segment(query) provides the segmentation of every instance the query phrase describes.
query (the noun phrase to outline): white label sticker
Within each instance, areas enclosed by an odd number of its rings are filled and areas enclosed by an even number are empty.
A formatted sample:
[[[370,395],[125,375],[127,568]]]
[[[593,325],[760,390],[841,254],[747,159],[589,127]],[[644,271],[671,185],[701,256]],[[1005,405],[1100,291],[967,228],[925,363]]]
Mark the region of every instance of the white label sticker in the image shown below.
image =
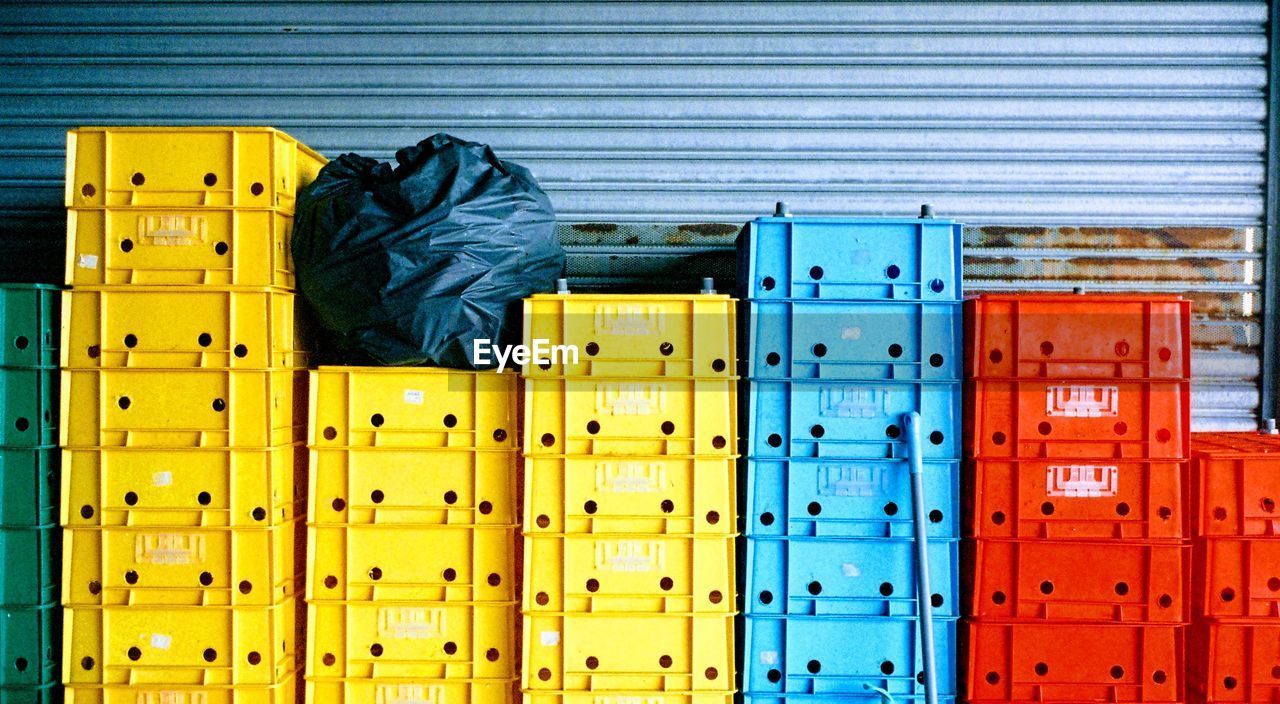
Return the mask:
[[[97,269],[99,259],[97,255],[87,254],[80,254],[77,259],[77,263],[79,267],[87,269]]]
[[[157,487],[166,487],[172,485],[173,481],[172,474],[170,471],[162,471],[153,473],[153,485]]]
[[[151,647],[163,650],[169,650],[171,645],[172,638],[166,634],[152,634],[150,638]]]
[[[424,401],[424,394],[422,390],[406,389],[404,392],[404,402],[409,404],[418,405],[423,405]]]
[[[776,665],[779,661],[779,656],[777,651],[766,650],[760,652],[760,660],[763,665]]]
[[[551,647],[560,645],[560,633],[557,631],[542,631],[540,634],[540,641],[541,645]]]

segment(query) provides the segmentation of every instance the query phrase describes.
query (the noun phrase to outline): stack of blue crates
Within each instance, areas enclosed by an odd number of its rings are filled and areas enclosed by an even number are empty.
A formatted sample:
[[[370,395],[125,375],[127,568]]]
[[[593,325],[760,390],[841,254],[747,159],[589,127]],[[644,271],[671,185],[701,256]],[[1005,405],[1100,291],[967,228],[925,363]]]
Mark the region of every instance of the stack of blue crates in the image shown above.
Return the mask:
[[[925,692],[916,581],[913,508],[902,414],[913,411],[921,414],[929,566],[939,702],[956,701],[956,619],[958,615],[959,463],[961,443],[961,225],[949,220],[795,218],[782,214],[749,222],[738,240],[740,283],[747,392],[743,544],[741,687],[747,703],[925,701]]]

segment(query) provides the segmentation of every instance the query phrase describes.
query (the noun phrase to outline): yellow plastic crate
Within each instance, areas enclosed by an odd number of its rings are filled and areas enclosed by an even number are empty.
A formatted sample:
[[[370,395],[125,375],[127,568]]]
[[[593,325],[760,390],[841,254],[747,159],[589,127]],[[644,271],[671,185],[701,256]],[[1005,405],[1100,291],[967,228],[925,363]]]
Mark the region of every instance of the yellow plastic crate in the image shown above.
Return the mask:
[[[736,453],[736,380],[644,379],[626,380],[579,378],[534,379],[525,379],[525,454],[530,455],[698,455],[728,457]]]
[[[306,704],[511,704],[519,700],[517,681],[428,680],[424,678],[335,679],[308,677],[306,684]]]
[[[302,581],[305,526],[303,520],[270,528],[200,528],[126,527],[64,529],[62,603],[77,606],[122,605],[189,606],[269,606],[293,596]]]
[[[307,376],[305,371],[91,369],[62,371],[60,443],[66,447],[266,447],[291,444],[302,439],[305,429],[305,405]]]
[[[368,679],[389,677],[464,680],[510,680],[516,677],[516,604],[337,602],[312,602],[308,609],[308,656],[307,671],[310,677]]]
[[[62,524],[69,527],[121,526],[214,527],[261,527],[289,522],[304,514],[308,459],[306,445],[297,444],[261,449],[149,449],[143,448],[63,449],[62,454]]]
[[[327,159],[283,132],[265,127],[207,127],[84,127],[68,132],[65,198],[66,207],[143,206],[232,206],[242,208],[272,208],[293,213],[298,190],[312,182]]]
[[[707,534],[731,535],[735,532],[736,466],[735,458],[669,457],[566,457],[536,456],[525,459],[524,528],[528,534],[588,533]]]
[[[515,495],[519,455],[513,450],[354,448],[348,449],[312,450],[308,516],[308,521],[317,524],[515,525],[517,518]]]
[[[376,600],[459,602],[515,602],[517,576],[515,557],[518,528],[491,526],[473,527],[380,525],[327,526],[311,525],[308,530],[307,597],[309,601],[361,601]]]
[[[62,321],[62,366],[73,368],[122,367],[175,369],[188,368],[225,368],[258,369],[305,366],[306,354],[300,351],[301,336],[295,333],[295,294],[269,290],[233,290],[210,287],[115,287],[107,288],[79,288],[63,292]]]
[[[734,638],[732,615],[567,614],[525,614],[523,620],[523,650],[522,687],[527,691],[593,691],[612,690],[706,692],[731,692],[734,687]]]
[[[329,366],[312,371],[310,405],[310,444],[316,448],[346,447],[489,448],[516,448],[517,377],[511,373],[473,372],[434,368],[354,367]]]
[[[286,681],[301,665],[299,626],[304,619],[301,600],[293,599],[273,607],[143,607],[139,606],[71,607],[63,609],[63,681],[70,685],[270,685]]]
[[[636,703],[645,704],[655,703],[666,704],[732,704],[734,700],[734,692],[730,691],[715,692],[629,691],[604,691],[600,692],[582,691],[536,691],[523,693],[522,704],[632,704]]]
[[[728,296],[712,294],[681,295],[541,294],[524,299],[524,344],[533,349],[536,342],[550,346],[572,345],[577,348],[576,363],[557,354],[555,359],[543,354],[544,364],[525,364],[522,373],[533,378],[564,376],[640,377],[693,377],[726,378],[735,375],[735,301]]]
[[[292,289],[295,285],[291,247],[292,216],[276,210],[251,210],[226,207],[144,208],[124,206],[108,208],[68,209],[65,283],[76,286],[125,285],[278,287]]]
[[[139,685],[75,686],[66,686],[64,704],[296,704],[298,686],[302,676],[299,672],[276,685],[262,686]]]
[[[734,541],[732,536],[699,537],[635,535],[558,536],[526,536],[524,543],[524,612],[665,614],[669,613],[734,613],[735,564]]]

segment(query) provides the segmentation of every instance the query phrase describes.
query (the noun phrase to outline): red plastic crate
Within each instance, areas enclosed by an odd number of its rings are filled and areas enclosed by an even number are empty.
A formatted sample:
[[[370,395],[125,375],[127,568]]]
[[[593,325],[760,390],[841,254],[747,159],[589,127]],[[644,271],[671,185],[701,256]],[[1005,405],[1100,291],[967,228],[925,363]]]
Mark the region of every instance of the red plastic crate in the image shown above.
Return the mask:
[[[1194,546],[1193,589],[1194,609],[1196,616],[1225,619],[1240,618],[1280,618],[1280,541],[1273,538],[1220,538],[1199,540]]]
[[[1193,529],[1197,535],[1214,537],[1280,535],[1280,436],[1245,433],[1195,433],[1191,435],[1192,475]]]
[[[966,388],[965,441],[967,456],[981,458],[1105,458],[1128,459],[1185,459],[1189,453],[1190,391],[1188,382],[1173,381],[1059,380],[970,381]]]
[[[1187,462],[1157,461],[967,460],[964,465],[964,483],[973,490],[963,492],[964,531],[967,537],[990,538],[1176,540],[1186,536],[1188,519],[1184,504]]]
[[[980,540],[964,544],[961,563],[972,567],[965,571],[967,612],[981,619],[1009,620],[1097,621],[1180,624],[1189,621],[1189,547],[1172,543],[1157,544],[1120,541],[1022,541]]]
[[[1184,379],[1190,378],[1190,302],[1178,296],[989,294],[965,301],[966,376],[988,378]]]
[[[1189,635],[1187,686],[1190,700],[1200,702],[1248,702],[1252,704],[1280,702],[1280,622],[1229,622],[1200,620],[1191,627]]]
[[[967,627],[968,665],[968,697],[970,701],[1103,702],[1176,702],[1182,699],[1184,626],[1160,625],[1092,624],[1086,627],[1076,623],[970,621]]]

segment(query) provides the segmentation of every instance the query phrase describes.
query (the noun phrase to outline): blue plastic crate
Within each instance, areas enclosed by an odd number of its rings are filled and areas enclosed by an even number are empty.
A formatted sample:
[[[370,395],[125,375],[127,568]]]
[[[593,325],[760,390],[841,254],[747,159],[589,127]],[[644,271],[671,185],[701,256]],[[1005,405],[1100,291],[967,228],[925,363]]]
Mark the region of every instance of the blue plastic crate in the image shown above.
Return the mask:
[[[746,541],[746,586],[744,592],[745,611],[748,615],[807,616],[914,616],[919,613],[916,591],[915,541],[902,539],[752,538]],[[958,617],[958,541],[931,541],[928,545],[932,612],[935,617]]]
[[[776,379],[784,378],[866,380],[959,380],[961,375],[963,333],[960,302],[915,302],[791,301],[750,301],[748,320],[748,377]]]
[[[58,520],[59,494],[59,464],[60,456],[58,447],[32,449],[0,448],[0,527],[31,527],[56,524]]]
[[[791,218],[767,217],[748,222],[738,240],[740,298],[780,299],[911,300],[962,300],[961,258],[962,226],[955,221],[934,219]]]
[[[866,459],[906,457],[906,445],[901,426],[901,415],[913,411],[920,412],[924,459],[959,459],[961,427],[961,385],[957,382],[918,382],[896,381],[868,382],[801,380],[753,381],[749,383],[748,455],[758,458],[807,457]]]
[[[746,497],[744,531],[747,536],[800,537],[912,537],[914,533],[909,471],[906,460],[772,459],[751,458],[745,461]],[[959,461],[935,461],[924,463],[924,487],[929,537],[941,539],[960,537],[959,486]]]
[[[819,694],[810,695],[788,694],[784,695],[774,694],[743,694],[742,699],[743,704],[786,704],[790,703],[829,704],[887,704],[888,700],[870,689],[861,694],[843,694],[836,697]],[[893,695],[894,704],[926,701],[924,693],[914,695]],[[938,700],[939,704],[954,704],[958,699],[954,696],[939,696]]]
[[[872,617],[782,617],[749,616],[742,618],[744,645],[742,680],[744,694],[755,696],[767,694],[865,695],[865,683],[895,695],[923,695],[922,658],[918,620],[911,618]],[[956,696],[956,619],[934,619],[938,690],[940,696]]]
[[[32,528],[0,528],[0,606],[30,606],[57,602],[60,570],[60,529],[55,525]]]
[[[57,287],[43,284],[0,284],[0,367],[43,368],[54,369],[58,368],[58,341],[60,329],[59,305],[61,292]]]
[[[0,691],[4,691],[11,701],[21,701],[14,692],[14,688],[37,689],[48,683],[58,681],[58,665],[60,658],[58,639],[62,627],[60,608],[56,603],[42,606],[20,607],[0,607]]]

